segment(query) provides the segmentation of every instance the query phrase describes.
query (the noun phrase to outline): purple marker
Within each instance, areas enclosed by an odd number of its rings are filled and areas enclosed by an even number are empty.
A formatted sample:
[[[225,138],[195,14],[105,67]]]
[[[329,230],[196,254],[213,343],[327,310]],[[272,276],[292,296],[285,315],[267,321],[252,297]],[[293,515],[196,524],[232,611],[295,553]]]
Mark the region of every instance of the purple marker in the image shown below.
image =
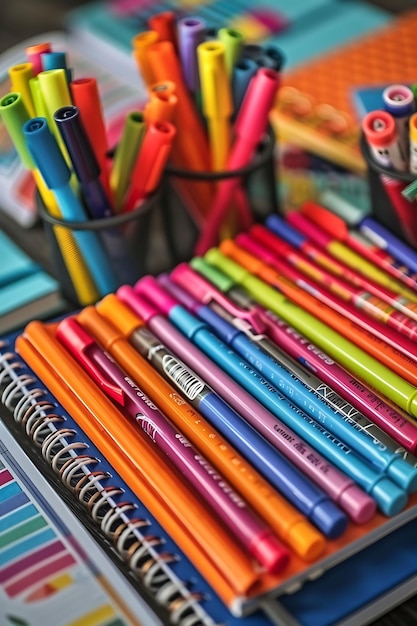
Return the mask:
[[[375,509],[375,501],[366,494],[341,472],[332,465],[284,424],[277,428],[277,419],[250,394],[237,383],[179,332],[172,323],[144,298],[140,297],[131,286],[123,286],[117,290],[117,296],[130,307],[169,348],[197,373],[243,417],[277,449],[299,468],[357,523],[364,523],[371,518]],[[317,512],[319,500],[306,500],[302,490],[296,489],[296,495],[304,501],[304,511],[309,510],[306,514],[313,523],[323,516]]]
[[[206,24],[204,20],[198,17],[189,16],[179,20],[177,25],[178,35],[178,49],[184,77],[187,86],[191,93],[196,94],[200,89],[200,82],[198,69],[197,54],[196,49],[199,44],[205,41],[206,29]]]
[[[289,559],[289,552],[279,541],[272,532],[248,506],[245,502],[193,446],[171,423],[125,373],[108,354],[101,349],[90,334],[81,326],[74,317],[68,317],[59,324],[56,334],[58,338],[107,396],[124,409],[151,439],[168,457],[227,526],[244,547],[248,548],[253,557],[270,572],[277,573],[285,567]]]

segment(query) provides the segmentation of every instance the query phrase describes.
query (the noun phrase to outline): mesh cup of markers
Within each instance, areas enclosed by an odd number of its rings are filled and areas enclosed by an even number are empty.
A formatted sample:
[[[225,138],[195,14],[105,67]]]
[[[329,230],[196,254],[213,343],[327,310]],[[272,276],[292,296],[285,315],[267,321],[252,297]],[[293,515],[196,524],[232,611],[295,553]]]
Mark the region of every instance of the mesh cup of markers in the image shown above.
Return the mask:
[[[362,120],[361,150],[367,164],[370,189],[372,211],[376,219],[395,234],[415,247],[417,240],[417,207],[410,196],[405,197],[401,192],[411,183],[417,179],[417,113],[414,113],[414,93],[405,85],[392,85],[384,90],[383,99],[387,110],[377,110],[367,113]]]
[[[143,201],[138,208],[128,212],[98,219],[90,219],[86,221],[70,221],[55,217],[48,212],[38,192],[36,196],[37,208],[44,227],[47,243],[50,249],[53,266],[64,296],[72,303],[83,306],[96,302],[106,293],[114,292],[119,286],[136,282],[147,270],[147,259],[149,254],[151,221],[154,210],[160,201],[157,191]],[[89,244],[99,241],[101,257],[95,259],[91,259],[96,249]],[[95,261],[95,266],[101,265],[101,277],[97,278],[89,268],[94,266],[91,261]],[[94,242],[89,238],[94,236]]]
[[[189,208],[186,201],[182,203],[181,188],[177,189],[175,183],[180,180],[192,183],[205,183],[213,186],[214,195],[218,184],[225,180],[240,178],[240,188],[244,189],[251,213],[251,221],[263,221],[268,213],[279,213],[279,204],[276,183],[276,177],[277,169],[274,155],[276,144],[276,138],[272,127],[268,126],[267,131],[262,140],[258,145],[255,153],[249,164],[238,169],[219,171],[200,171],[184,169],[167,164],[164,171],[165,191],[168,191],[163,199],[162,204],[167,211],[177,208],[176,201],[178,201],[186,213]],[[199,231],[204,227],[192,212],[188,210],[194,227],[192,244],[190,250],[183,246],[183,239],[177,237],[171,242],[175,248],[172,252],[176,262],[187,259],[191,256],[194,243]],[[250,224],[237,222],[236,227],[236,232],[247,229]]]

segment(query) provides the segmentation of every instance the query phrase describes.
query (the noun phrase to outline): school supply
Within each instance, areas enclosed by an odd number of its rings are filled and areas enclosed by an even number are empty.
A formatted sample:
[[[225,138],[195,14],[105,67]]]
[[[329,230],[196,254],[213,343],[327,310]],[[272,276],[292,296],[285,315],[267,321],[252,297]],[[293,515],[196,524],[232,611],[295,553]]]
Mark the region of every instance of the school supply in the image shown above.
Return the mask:
[[[7,457],[8,465],[16,470],[16,459],[22,465],[17,474],[21,479],[27,466],[20,448],[25,449],[36,466],[43,469],[45,475],[40,482],[36,468],[31,465],[30,478],[36,484],[35,497],[45,507],[45,499],[52,505],[56,502],[53,519],[60,525],[68,523],[78,541],[87,549],[79,560],[83,564],[86,554],[99,565],[104,591],[108,592],[118,580],[117,592],[123,591],[123,597],[112,596],[121,610],[125,612],[127,601],[137,618],[141,615],[147,624],[160,624],[174,618],[179,624],[192,617],[199,624],[206,625],[224,621],[232,625],[241,621],[230,614],[201,576],[141,501],[136,492],[137,477],[131,473],[126,483],[96,445],[97,437],[90,438],[64,409],[22,358],[14,352],[15,333],[2,340],[0,378],[2,396],[1,419],[12,429],[17,441],[13,448],[13,459]],[[33,601],[44,599],[45,619],[51,620],[51,595],[54,600],[52,610],[59,612],[53,619],[59,619],[62,608],[59,590],[65,594],[65,585],[40,585]],[[270,621],[260,612],[255,612],[253,617],[246,617],[243,623],[269,625]],[[63,509],[62,497],[75,514],[72,519],[70,509],[60,519],[55,515]],[[127,612],[125,625],[136,626],[137,621]],[[88,594],[82,605],[91,609],[93,597]],[[12,576],[12,571],[4,572],[2,583]],[[49,554],[40,554],[37,562],[49,558]],[[7,434],[1,422],[1,440]],[[19,506],[18,493],[13,501],[15,508]],[[113,558],[114,565],[108,565],[108,558]],[[1,497],[1,512],[6,501]],[[94,536],[94,543],[88,536],[88,532]],[[81,609],[79,598],[75,604]],[[20,506],[25,504],[20,497]]]
[[[0,251],[1,255],[0,278],[0,333],[4,333],[21,327],[31,319],[38,318],[44,319],[64,310],[66,304],[61,294],[58,282],[37,264],[16,244],[8,236],[5,232],[0,231]]]

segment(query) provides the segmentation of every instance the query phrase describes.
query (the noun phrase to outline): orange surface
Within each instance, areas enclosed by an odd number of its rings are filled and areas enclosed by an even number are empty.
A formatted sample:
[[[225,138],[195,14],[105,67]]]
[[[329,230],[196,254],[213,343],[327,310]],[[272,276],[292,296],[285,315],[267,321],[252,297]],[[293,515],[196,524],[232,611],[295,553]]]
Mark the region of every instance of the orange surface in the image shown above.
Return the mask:
[[[359,125],[352,98],[352,92],[355,88],[385,85],[397,82],[411,84],[417,81],[416,59],[417,55],[417,11],[409,11],[386,26],[351,43],[288,72],[283,72],[282,87],[278,95],[277,106],[272,118],[279,135],[317,153],[329,158],[356,171],[362,171],[366,168],[358,147]]]

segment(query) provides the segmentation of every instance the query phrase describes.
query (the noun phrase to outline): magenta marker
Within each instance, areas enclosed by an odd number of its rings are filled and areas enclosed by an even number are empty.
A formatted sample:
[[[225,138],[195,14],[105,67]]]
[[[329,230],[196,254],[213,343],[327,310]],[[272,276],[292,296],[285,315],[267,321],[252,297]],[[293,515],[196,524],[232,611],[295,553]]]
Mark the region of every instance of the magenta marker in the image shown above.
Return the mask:
[[[102,350],[92,337],[77,321],[74,317],[66,317],[58,326],[56,336],[109,398],[124,409],[135,422],[167,456],[213,510],[239,541],[266,570],[273,573],[281,571],[288,563],[289,553],[269,529],[198,451],[169,421],[106,352]]]
[[[404,448],[397,451],[407,460],[408,452],[417,453],[417,426],[410,421],[407,415],[398,408],[394,408],[373,390],[369,388],[342,368],[328,355],[271,311],[259,306],[246,291],[218,269],[211,266],[202,258],[196,257],[190,262],[193,268],[221,289],[222,298],[217,298],[214,286],[210,292],[210,297],[233,314],[239,307],[256,312],[257,319],[264,323],[263,330],[276,344],[317,376],[395,440]],[[194,294],[198,294],[198,281],[193,281],[192,286]],[[233,302],[233,308],[228,308],[228,301]]]
[[[296,466],[300,469],[326,493],[339,506],[345,511],[355,523],[362,524],[371,519],[375,511],[375,501],[354,483],[332,465],[283,423],[276,429],[277,419],[254,398],[178,331],[172,323],[150,303],[129,286],[123,286],[117,290],[117,296],[134,311],[167,346],[192,369],[196,371],[205,381],[249,423]]]

